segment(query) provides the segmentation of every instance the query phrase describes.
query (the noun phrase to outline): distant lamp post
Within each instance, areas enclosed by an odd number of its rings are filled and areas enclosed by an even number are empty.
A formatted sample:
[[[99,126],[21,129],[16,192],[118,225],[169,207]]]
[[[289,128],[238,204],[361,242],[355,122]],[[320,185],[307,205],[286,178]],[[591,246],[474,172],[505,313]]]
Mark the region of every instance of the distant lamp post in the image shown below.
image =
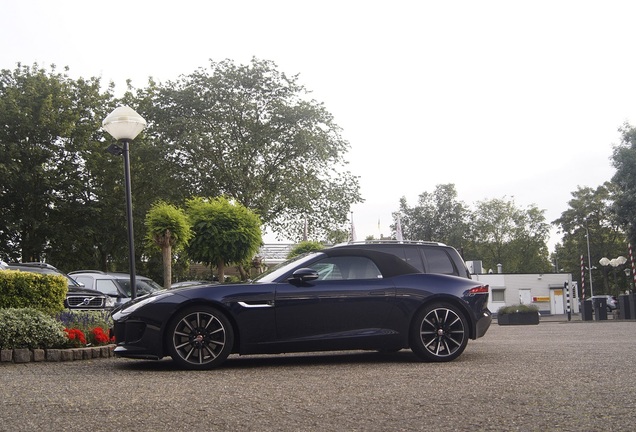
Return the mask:
[[[604,257],[599,260],[599,263],[605,267],[609,265],[613,268],[613,275],[617,293],[619,293],[619,289],[617,280],[616,275],[616,270],[618,266],[624,265],[627,261],[626,257],[620,256],[610,260],[608,258]],[[629,269],[624,269],[628,271],[624,273],[628,274]]]
[[[119,142],[123,144],[123,148],[115,144],[111,144],[106,150],[112,154],[124,156],[124,171],[128,233],[129,253],[129,263],[131,298],[133,301],[136,297],[136,280],[135,257],[133,226],[130,169],[129,143],[136,138],[139,133],[146,127],[147,123],[139,114],[129,107],[123,106],[117,108],[104,119],[102,125],[103,129]]]
[[[588,223],[587,218],[584,219],[585,223],[586,237],[587,244],[588,266],[589,271],[590,291],[590,296],[593,297],[593,289],[592,274],[592,270],[593,268],[591,264],[590,245],[589,234]]]

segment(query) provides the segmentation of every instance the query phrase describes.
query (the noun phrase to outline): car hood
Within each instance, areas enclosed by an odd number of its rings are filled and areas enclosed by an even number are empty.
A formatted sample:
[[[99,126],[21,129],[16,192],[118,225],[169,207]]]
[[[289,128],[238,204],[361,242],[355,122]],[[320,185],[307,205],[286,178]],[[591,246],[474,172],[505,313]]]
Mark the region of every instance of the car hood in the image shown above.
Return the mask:
[[[104,297],[104,295],[100,291],[94,290],[88,288],[80,287],[69,286],[68,289],[68,293],[70,294],[85,295],[91,295],[97,297]]]

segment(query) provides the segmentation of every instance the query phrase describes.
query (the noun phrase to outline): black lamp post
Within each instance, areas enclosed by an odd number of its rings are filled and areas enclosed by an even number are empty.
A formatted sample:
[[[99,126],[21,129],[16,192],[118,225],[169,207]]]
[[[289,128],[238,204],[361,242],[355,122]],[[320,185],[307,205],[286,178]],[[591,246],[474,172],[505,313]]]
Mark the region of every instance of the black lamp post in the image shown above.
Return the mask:
[[[129,107],[123,106],[117,108],[106,117],[102,123],[103,129],[107,131],[110,135],[123,144],[123,149],[116,145],[112,145],[106,150],[114,154],[124,156],[124,169],[126,201],[129,249],[129,264],[131,295],[133,301],[136,297],[136,280],[135,257],[132,206],[129,149],[129,143],[145,128],[147,123],[139,114]]]

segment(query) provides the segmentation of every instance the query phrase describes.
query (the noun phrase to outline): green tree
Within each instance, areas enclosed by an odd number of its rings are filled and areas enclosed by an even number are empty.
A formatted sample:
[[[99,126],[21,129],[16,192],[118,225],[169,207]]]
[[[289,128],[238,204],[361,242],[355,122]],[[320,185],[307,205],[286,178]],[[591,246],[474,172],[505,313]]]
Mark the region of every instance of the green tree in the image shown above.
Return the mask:
[[[228,196],[257,213],[263,222],[279,235],[291,238],[302,238],[305,219],[312,237],[320,237],[329,230],[338,229],[346,222],[351,204],[361,202],[358,178],[345,169],[347,163],[344,157],[349,148],[332,116],[321,103],[309,99],[307,90],[299,84],[297,76],[289,76],[279,71],[273,62],[253,59],[248,65],[237,65],[233,61],[211,62],[208,69],[200,69],[175,81],[170,81],[162,85],[153,84],[144,95],[144,116],[150,123],[147,134],[161,144],[161,150],[173,173],[181,176],[175,183],[186,188],[190,196]]]
[[[457,193],[454,184],[441,184],[436,186],[434,193],[424,192],[419,195],[417,205],[410,208],[405,197],[400,198],[400,217],[404,240],[417,240],[442,242],[460,248],[465,245],[469,236],[469,223],[470,211],[466,205],[457,199]]]
[[[225,197],[220,197],[212,199],[205,199],[198,197],[190,199],[186,202],[187,211],[193,231],[193,236],[187,248],[190,257],[195,261],[207,264],[213,264],[217,267],[219,280],[223,283],[225,275],[225,265],[232,263],[241,263],[253,257],[258,251],[262,243],[261,222],[256,214],[244,206]]]
[[[611,181],[615,188],[613,210],[618,219],[618,221],[624,228],[632,245],[636,245],[636,129],[632,128],[627,122],[619,130],[621,133],[621,142],[613,148],[612,164],[617,169]]]
[[[325,239],[323,243],[327,245],[331,245],[348,242],[350,239],[351,234],[349,229],[336,229],[328,231],[325,235]]]
[[[173,253],[185,246],[191,237],[191,230],[189,222],[185,212],[175,206],[162,201],[159,201],[152,206],[145,219],[146,233],[146,237],[148,244],[156,246],[160,248],[162,252],[163,271],[164,288],[169,289],[172,281],[172,267]]]
[[[613,210],[615,201],[614,197],[617,189],[614,183],[607,182],[595,189],[588,187],[578,187],[576,191],[571,193],[573,198],[568,202],[569,208],[560,215],[553,223],[562,235],[562,243],[557,246],[553,260],[558,266],[560,271],[573,273],[575,279],[581,284],[580,276],[581,256],[584,256],[584,266],[589,269],[590,263],[592,267],[592,281],[595,293],[609,293],[609,284],[608,269],[598,264],[601,258],[606,257],[611,259],[621,255],[626,256],[628,251],[624,232],[620,223]],[[589,289],[590,281],[586,280],[586,289]],[[588,258],[587,250],[588,239],[590,254]],[[589,273],[586,269],[586,279]]]
[[[96,143],[102,107],[112,98],[109,92],[101,93],[99,78],[72,80],[68,75],[56,72],[55,65],[48,71],[35,65],[29,67],[18,64],[14,71],[0,70],[0,144],[0,152],[3,156],[0,167],[0,253],[4,259],[41,260],[46,254],[50,262],[80,260],[82,256],[92,257],[92,243],[85,238],[92,228],[85,222],[90,220],[83,205],[87,197],[85,185],[91,181],[85,170],[86,161],[81,152]]]
[[[472,217],[473,235],[472,253],[483,261],[484,268],[494,269],[498,264],[502,264],[507,273],[541,273],[550,271],[550,264],[548,258],[547,242],[549,234],[549,225],[545,220],[544,211],[532,205],[525,210],[516,206],[513,200],[503,198],[478,201]]]

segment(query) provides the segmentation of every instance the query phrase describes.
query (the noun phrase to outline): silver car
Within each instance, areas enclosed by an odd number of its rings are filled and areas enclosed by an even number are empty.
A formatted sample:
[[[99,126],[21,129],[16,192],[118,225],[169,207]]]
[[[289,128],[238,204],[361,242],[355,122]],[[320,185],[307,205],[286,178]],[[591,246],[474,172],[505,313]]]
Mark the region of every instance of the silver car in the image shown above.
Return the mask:
[[[116,307],[131,300],[130,278],[129,274],[123,273],[110,273],[94,270],[82,270],[78,271],[70,272],[69,275],[87,288],[91,288],[109,296],[115,300]],[[142,296],[163,289],[160,285],[151,279],[143,276],[136,275],[136,296]]]

